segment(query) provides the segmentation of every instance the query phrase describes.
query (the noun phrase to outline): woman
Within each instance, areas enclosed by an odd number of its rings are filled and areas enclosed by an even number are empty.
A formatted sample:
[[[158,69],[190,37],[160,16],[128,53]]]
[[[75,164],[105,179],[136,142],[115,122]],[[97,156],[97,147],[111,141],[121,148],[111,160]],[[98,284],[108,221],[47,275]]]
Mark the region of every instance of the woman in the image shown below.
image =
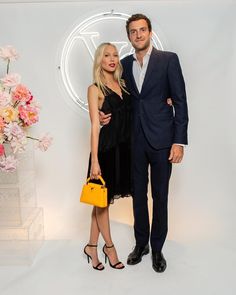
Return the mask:
[[[97,49],[95,55],[93,73],[94,79],[94,83],[88,87],[88,97],[89,111],[91,123],[91,152],[89,166],[88,176],[96,180],[101,175],[105,181],[108,192],[108,204],[112,203],[116,197],[117,198],[131,195],[130,174],[130,165],[131,161],[130,156],[130,103],[129,94],[125,87],[124,81],[121,80],[122,71],[122,67],[120,63],[117,49],[112,43],[102,43]],[[119,261],[116,250],[111,237],[109,217],[109,205],[105,208],[94,207],[92,213],[92,217],[89,243],[85,246],[84,251],[88,259],[92,260],[93,268],[97,270],[103,270],[104,267],[98,258],[97,249],[97,244],[100,232],[105,242],[103,252],[105,255],[105,263],[107,258],[111,267],[117,269],[124,269],[123,263]],[[99,110],[106,114],[111,113],[111,118],[110,123],[100,129],[99,114]]]

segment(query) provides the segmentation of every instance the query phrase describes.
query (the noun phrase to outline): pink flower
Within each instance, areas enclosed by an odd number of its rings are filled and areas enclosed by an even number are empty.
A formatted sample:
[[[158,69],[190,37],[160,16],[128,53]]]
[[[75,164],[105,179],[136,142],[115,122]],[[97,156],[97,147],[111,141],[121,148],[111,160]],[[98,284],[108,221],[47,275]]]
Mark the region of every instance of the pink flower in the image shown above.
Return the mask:
[[[3,144],[0,144],[0,157],[4,155],[5,153],[5,149]]]
[[[0,57],[4,59],[4,60],[8,60],[12,61],[18,59],[19,56],[15,48],[9,45],[8,45],[4,47],[1,47],[0,50]]]
[[[37,147],[42,151],[46,151],[52,143],[52,137],[51,137],[47,134],[43,136],[38,140],[38,144]]]
[[[8,93],[4,91],[0,91],[0,107],[4,107],[10,103],[11,101],[11,99],[9,93]]]
[[[19,113],[20,118],[23,120],[23,121],[26,126],[29,126],[37,122],[39,118],[38,117],[38,108],[34,106],[28,105],[22,106],[22,105],[18,107]]]
[[[0,169],[5,172],[12,172],[16,170],[17,164],[17,159],[14,158],[16,157],[9,155],[11,156],[3,157],[0,161]]]
[[[21,85],[23,84],[18,84],[15,89],[12,93],[12,97],[13,101],[17,101],[28,102],[31,100],[32,100],[32,96],[30,92],[26,87],[27,86]]]
[[[19,74],[15,73],[11,74],[6,74],[4,78],[0,79],[0,81],[2,81],[4,87],[8,87],[10,88],[14,87],[20,83],[21,77]]]

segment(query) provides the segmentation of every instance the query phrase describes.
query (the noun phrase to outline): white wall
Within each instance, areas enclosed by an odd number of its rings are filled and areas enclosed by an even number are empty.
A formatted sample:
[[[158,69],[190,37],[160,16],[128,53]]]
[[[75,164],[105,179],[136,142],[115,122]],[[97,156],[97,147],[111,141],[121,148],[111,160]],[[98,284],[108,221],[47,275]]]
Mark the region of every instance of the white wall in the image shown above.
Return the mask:
[[[113,9],[128,14],[142,12],[150,17],[153,23],[153,29],[160,32],[167,50],[178,52],[186,82],[190,114],[189,141],[183,164],[174,167],[170,191],[170,222],[169,239],[194,241],[208,237],[212,240],[228,239],[235,230],[235,164],[235,154],[236,142],[234,134],[235,90],[233,83],[235,76],[235,19],[236,7],[233,1],[200,2],[190,1],[144,1],[116,1],[110,2],[40,1],[44,3],[8,3],[0,0],[0,46],[10,44],[17,48],[21,57],[14,65],[13,70],[20,73],[25,84],[29,86],[35,96],[39,99],[42,106],[40,122],[32,131],[35,135],[47,129],[54,137],[54,144],[46,154],[36,153],[38,205],[44,207],[45,216],[45,231],[47,239],[81,238],[85,240],[84,231],[88,229],[90,209],[79,203],[80,190],[86,175],[89,150],[89,120],[87,114],[73,104],[61,89],[57,66],[62,42],[73,25],[94,14]],[[116,221],[132,225],[132,213],[131,200],[120,200],[111,209],[111,218]]]

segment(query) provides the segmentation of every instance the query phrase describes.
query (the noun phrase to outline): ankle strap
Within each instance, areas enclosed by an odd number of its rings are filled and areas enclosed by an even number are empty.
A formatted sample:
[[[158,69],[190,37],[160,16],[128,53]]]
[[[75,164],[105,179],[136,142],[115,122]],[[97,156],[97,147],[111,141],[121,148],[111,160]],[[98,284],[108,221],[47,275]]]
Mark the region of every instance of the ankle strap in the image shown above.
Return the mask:
[[[88,244],[85,246],[92,247],[97,247],[97,245]]]
[[[108,248],[113,248],[114,246],[114,244],[110,245],[112,246],[107,246],[105,243],[105,247]]]

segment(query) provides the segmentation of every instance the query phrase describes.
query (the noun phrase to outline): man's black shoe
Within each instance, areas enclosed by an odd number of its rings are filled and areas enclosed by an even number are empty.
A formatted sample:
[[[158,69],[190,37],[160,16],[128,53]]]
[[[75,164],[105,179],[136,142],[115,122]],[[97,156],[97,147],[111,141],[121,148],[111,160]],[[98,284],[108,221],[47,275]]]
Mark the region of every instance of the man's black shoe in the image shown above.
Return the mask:
[[[162,253],[160,252],[156,252],[152,251],[152,264],[153,268],[155,271],[160,273],[165,271],[166,267],[167,266],[166,261]]]
[[[149,247],[147,244],[145,247],[135,246],[134,250],[130,253],[127,260],[127,264],[130,265],[134,265],[140,262],[141,262],[142,258],[142,256],[148,254],[149,252]]]

